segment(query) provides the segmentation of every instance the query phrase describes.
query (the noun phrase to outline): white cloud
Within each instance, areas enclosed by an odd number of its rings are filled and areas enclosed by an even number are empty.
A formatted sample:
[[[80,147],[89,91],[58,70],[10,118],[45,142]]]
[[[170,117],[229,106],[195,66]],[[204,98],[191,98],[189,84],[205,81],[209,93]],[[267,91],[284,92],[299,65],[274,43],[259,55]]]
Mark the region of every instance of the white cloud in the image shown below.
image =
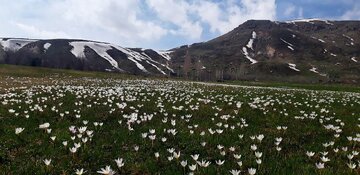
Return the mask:
[[[209,35],[224,34],[249,19],[275,19],[276,13],[276,7],[275,0],[226,0],[222,1],[206,0],[65,0],[51,1],[37,0],[25,1],[1,0],[1,4],[7,4],[0,6],[0,20],[4,26],[10,24],[12,28],[0,28],[0,34],[10,37],[58,38],[77,38],[103,41],[131,47],[156,47],[156,45],[166,38],[173,38],[183,43],[188,43],[206,40]],[[209,31],[205,29],[209,27]]]
[[[20,23],[14,23],[14,25],[18,27],[21,30],[27,33],[28,36],[31,37],[38,39],[56,38],[71,38],[69,35],[64,32],[58,31],[50,31],[44,30],[37,28],[34,26],[29,25]]]
[[[179,30],[172,30],[171,34],[180,34],[195,39],[201,38],[204,26],[199,23],[199,21],[195,21],[198,17],[202,24],[209,25],[212,33],[217,33],[223,34],[231,30],[240,24],[250,19],[267,19],[274,20],[276,16],[276,7],[275,0],[231,0],[216,2],[209,0],[196,1],[162,0],[146,0],[146,1],[150,8],[154,10],[159,18],[163,21],[170,23],[176,26]]]
[[[304,11],[303,13],[303,8],[301,7],[299,8],[298,9],[298,19],[303,19],[304,17],[304,13],[303,15]]]
[[[228,32],[240,24],[250,19],[265,19],[274,20],[276,16],[276,7],[275,0],[241,0],[239,5],[239,1],[232,0],[228,0],[225,5],[225,8],[221,8],[224,4],[212,2],[213,1],[202,1],[198,4],[196,8],[201,20],[205,23],[209,24],[211,28],[210,28],[212,32],[217,31],[222,34]]]
[[[350,10],[346,11],[341,17],[341,19],[346,20],[360,20],[360,4],[358,1],[358,3],[354,5],[354,7]]]
[[[192,39],[198,39],[202,36],[203,29],[199,22],[195,22],[191,19],[190,14],[192,12],[192,8],[191,4],[186,1],[172,0],[146,0],[147,3],[150,8],[155,11],[160,20],[170,23],[174,24],[179,29],[171,31],[174,34],[182,35],[188,37]]]
[[[288,16],[292,16],[294,13],[295,11],[296,13],[296,8],[293,4],[289,4],[284,11],[284,15],[288,17]]]
[[[97,28],[110,33],[113,37],[117,36],[119,39],[129,41],[125,43],[133,43],[140,42],[143,40],[157,40],[167,34],[167,30],[156,24],[150,21],[146,21],[139,18],[138,16],[142,13],[140,8],[140,1],[138,0],[125,1],[105,0],[100,1],[96,0],[67,0],[64,2],[56,1],[61,4],[54,4],[54,8],[58,11],[64,10],[64,21],[74,25],[79,28],[86,29],[95,29]]]

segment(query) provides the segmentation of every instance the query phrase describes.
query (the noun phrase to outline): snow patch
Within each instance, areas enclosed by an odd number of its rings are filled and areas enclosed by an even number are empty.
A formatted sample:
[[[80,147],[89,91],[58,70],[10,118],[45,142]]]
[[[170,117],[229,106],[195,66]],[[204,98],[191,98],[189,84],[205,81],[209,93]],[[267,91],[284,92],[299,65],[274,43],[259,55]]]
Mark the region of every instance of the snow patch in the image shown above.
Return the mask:
[[[44,47],[45,51],[46,51],[51,47],[51,43],[45,43],[43,47]]]
[[[321,76],[325,76],[323,77],[327,76],[327,74],[323,74],[318,72],[316,67],[311,67],[313,68],[309,69],[310,71],[320,75]]]
[[[252,63],[250,64],[255,64],[259,61],[257,61],[249,56],[249,54],[246,47],[243,47],[243,53],[247,59]]]
[[[100,56],[109,62],[112,66],[113,67],[119,70],[121,70],[120,69],[116,60],[113,59],[107,52],[107,51],[112,49],[111,45],[109,44],[104,43],[90,42],[77,41],[68,43],[74,47],[71,51],[75,56],[80,57],[85,57],[84,50],[85,50],[85,46],[89,47],[93,50]]]
[[[348,36],[344,34],[343,35],[343,36],[351,41],[350,43],[353,47],[354,43],[354,39],[349,36]]]
[[[312,72],[319,74],[319,72],[318,72],[316,67],[313,67],[309,70]]]
[[[324,40],[320,39],[317,40],[323,43],[326,43]]]
[[[280,40],[289,45],[293,47],[294,45],[288,42],[281,38],[280,39]]]
[[[300,72],[300,70],[296,68],[296,64],[290,63],[288,63],[289,68],[298,72]]]
[[[349,36],[348,36],[344,34],[343,35],[344,37],[352,41],[354,41],[354,39]]]
[[[290,50],[294,51],[296,49],[292,48],[294,47],[294,45],[288,42],[281,38],[280,39],[280,40],[289,45],[287,46]]]
[[[119,46],[114,46],[113,44],[113,47],[122,52],[125,53],[130,61],[134,62],[139,69],[146,73],[148,73],[148,72],[143,65],[138,62],[138,61],[142,61],[142,56],[140,54],[129,49],[123,48]]]
[[[351,60],[355,62],[358,62],[355,57],[352,57]]]
[[[171,60],[170,54],[174,51],[156,51],[157,53],[165,59],[169,61],[170,60]]]
[[[337,55],[333,53],[330,53],[330,55],[336,57]]]
[[[119,46],[112,45],[114,48],[126,54],[129,60],[135,63],[137,67],[141,70],[146,73],[149,73],[142,64],[139,63],[142,61],[144,61],[152,66],[158,70],[163,74],[167,74],[157,66],[155,65],[156,64],[161,65],[171,71],[174,72],[174,71],[167,66],[164,65],[154,60],[150,57],[144,53],[142,54],[141,54],[130,49],[124,48],[123,48]],[[152,63],[156,63],[154,64]]]
[[[140,53],[147,58],[146,62],[154,67],[160,72],[165,75],[167,74],[161,69],[157,66],[155,65],[156,64],[161,65],[162,66],[166,68],[172,72],[175,72],[167,66],[165,66],[165,65],[158,62],[154,60],[149,56],[145,53],[144,52]],[[154,62],[152,63],[150,62]],[[154,63],[155,63],[154,65],[153,63]]]
[[[3,47],[5,51],[11,51],[15,52],[17,51],[26,45],[33,42],[35,42],[38,40],[28,39],[2,39],[1,41],[0,39],[0,43]]]
[[[255,31],[253,31],[252,34],[252,38],[250,38],[250,39],[246,46],[247,47],[252,50],[254,50],[253,47],[253,43],[256,38],[257,35]]]
[[[318,21],[319,22],[323,22],[329,25],[334,25],[334,24],[327,20],[324,20],[316,18],[311,18],[313,19],[302,19],[287,21],[284,22],[289,23],[294,23],[292,24],[304,22],[308,23],[313,24]]]

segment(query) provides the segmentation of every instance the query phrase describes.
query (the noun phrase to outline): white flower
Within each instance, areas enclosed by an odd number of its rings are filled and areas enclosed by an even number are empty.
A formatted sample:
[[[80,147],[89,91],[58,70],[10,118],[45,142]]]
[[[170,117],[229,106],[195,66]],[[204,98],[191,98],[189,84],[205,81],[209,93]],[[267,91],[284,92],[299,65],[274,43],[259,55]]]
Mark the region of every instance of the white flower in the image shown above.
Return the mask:
[[[44,160],[43,161],[46,166],[49,166],[52,160],[50,159],[46,159]]]
[[[277,151],[281,151],[282,149],[282,148],[277,146],[276,149]]]
[[[233,154],[234,158],[236,159],[240,159],[242,155],[238,154]]]
[[[71,147],[73,148],[69,148],[70,152],[72,153],[76,153],[77,151],[77,147]]]
[[[154,154],[156,158],[159,158],[160,155],[159,152],[155,152]]]
[[[180,150],[178,153],[174,152],[173,151],[173,156],[175,159],[179,159],[180,155]]]
[[[221,151],[220,153],[223,157],[224,155],[225,157],[226,153],[225,151]]]
[[[257,146],[253,144],[252,146],[251,144],[251,150],[255,151],[256,149],[257,151]]]
[[[151,134],[155,134],[155,129],[149,129],[149,133]]]
[[[118,168],[120,168],[124,166],[124,162],[122,158],[117,158],[119,159],[115,159],[116,165],[117,163]]]
[[[86,171],[85,172],[83,168],[79,170],[80,169],[76,169],[75,175],[76,174],[77,175],[81,175],[85,173]]]
[[[322,156],[321,159],[322,162],[327,162],[331,160],[328,158],[328,157]]]
[[[352,151],[352,154],[355,156],[359,155],[359,152],[357,151]]]
[[[220,150],[224,148],[225,147],[221,145],[217,145],[217,148]]]
[[[248,171],[249,174],[252,175],[256,174],[256,169],[254,168],[249,168]]]
[[[17,135],[24,131],[25,128],[16,128],[15,131],[16,136]]]
[[[238,175],[242,172],[239,170],[234,170],[234,169],[229,172],[233,175]]]
[[[191,171],[195,171],[197,167],[197,164],[192,164],[194,165],[189,165],[189,168]]]
[[[9,109],[8,112],[11,113],[15,113],[15,110],[13,109]]]
[[[186,167],[187,165],[187,160],[183,161],[180,162],[180,163],[182,167]]]
[[[306,154],[308,157],[311,157],[315,155],[315,152],[311,152],[307,151]]]
[[[220,166],[224,164],[225,160],[216,160],[216,162],[215,160],[216,164]]]
[[[55,141],[56,137],[57,136],[54,136],[50,137],[52,141]]]
[[[40,127],[38,128],[42,129],[46,129],[51,125],[49,123],[45,123],[38,126]]]
[[[282,137],[279,137],[275,138],[276,142],[280,142],[284,139]]]
[[[68,143],[67,141],[63,141],[62,143],[65,147],[69,144]]]
[[[135,144],[134,149],[136,152],[139,150],[139,146],[137,145],[136,146]]]
[[[192,155],[190,156],[194,159],[193,160],[197,161],[199,157],[199,154],[194,154],[196,155]]]
[[[107,175],[114,175],[116,172],[112,170],[110,166],[106,166],[105,168],[101,168],[101,170],[99,171],[97,171],[97,173]]]
[[[345,153],[348,149],[347,147],[342,147],[342,149]]]
[[[79,148],[81,147],[81,143],[74,143],[74,147]]]
[[[262,162],[262,160],[260,159],[256,159],[256,163],[260,165]]]
[[[167,151],[172,154],[175,150],[174,148],[168,148]]]
[[[242,167],[243,164],[242,161],[240,161],[236,163],[240,166],[238,167]]]
[[[262,156],[262,152],[255,152],[255,156],[258,158],[261,158]]]
[[[259,135],[255,137],[261,142],[264,138],[264,135],[262,134]]]
[[[211,162],[204,160],[200,161],[202,162],[198,161],[196,162],[198,163],[200,167],[208,167],[211,163]]]
[[[143,133],[141,134],[142,138],[146,138],[148,134],[149,133]]]
[[[317,169],[321,169],[325,168],[325,164],[320,162],[315,164]]]
[[[150,135],[148,136],[151,141],[152,139],[152,141],[156,139],[156,135]]]
[[[352,163],[349,163],[347,164],[350,169],[355,169],[356,168],[356,164]]]

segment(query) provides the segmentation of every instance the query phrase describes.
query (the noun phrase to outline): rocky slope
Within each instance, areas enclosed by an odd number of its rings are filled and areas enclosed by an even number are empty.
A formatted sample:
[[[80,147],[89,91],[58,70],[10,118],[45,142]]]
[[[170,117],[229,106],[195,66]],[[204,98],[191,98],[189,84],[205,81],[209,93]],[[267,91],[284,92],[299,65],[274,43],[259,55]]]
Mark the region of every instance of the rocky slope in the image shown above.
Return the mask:
[[[171,74],[173,70],[168,66],[170,58],[168,54],[170,52],[160,52],[149,49],[135,49],[125,48],[112,44],[92,41],[78,40],[66,40],[64,39],[48,40],[16,39],[12,38],[5,38],[0,40],[1,47],[0,52],[0,63],[33,66],[82,70],[100,71],[119,72],[134,74],[142,74],[167,75]]]
[[[360,21],[335,21],[313,20],[303,20],[282,22],[250,20],[237,27],[232,31],[224,35],[204,43],[198,43],[173,49],[172,58],[172,66],[176,72],[182,76],[200,80],[205,80],[209,79],[214,80],[234,79],[243,80],[257,80],[266,81],[270,80],[281,81],[308,82],[333,82],[360,83]]]
[[[240,80],[314,82],[360,83],[360,21],[330,21],[313,19],[281,22],[262,20],[250,20],[240,25],[232,31],[215,39],[206,42],[183,46],[162,52],[146,49],[125,48],[112,44],[92,41],[59,39],[55,40],[39,40],[6,38],[0,39],[0,63],[83,70],[122,72],[133,74],[172,76],[180,76],[195,80]]]

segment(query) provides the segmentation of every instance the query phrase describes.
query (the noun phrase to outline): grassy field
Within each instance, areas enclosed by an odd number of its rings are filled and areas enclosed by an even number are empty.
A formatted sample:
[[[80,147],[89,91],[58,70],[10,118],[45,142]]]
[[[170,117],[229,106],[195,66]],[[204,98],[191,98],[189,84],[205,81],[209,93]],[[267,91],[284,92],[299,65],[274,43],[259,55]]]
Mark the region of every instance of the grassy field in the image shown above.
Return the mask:
[[[318,85],[286,85],[268,87],[260,86],[231,86],[219,84],[212,84],[175,80],[93,72],[83,72],[0,65],[0,174],[82,174],[81,169],[86,174],[110,174],[114,171],[118,174],[167,174],[172,175],[193,174],[298,174],[360,174],[360,95],[357,91],[358,87],[345,87],[337,85],[335,90]]]

